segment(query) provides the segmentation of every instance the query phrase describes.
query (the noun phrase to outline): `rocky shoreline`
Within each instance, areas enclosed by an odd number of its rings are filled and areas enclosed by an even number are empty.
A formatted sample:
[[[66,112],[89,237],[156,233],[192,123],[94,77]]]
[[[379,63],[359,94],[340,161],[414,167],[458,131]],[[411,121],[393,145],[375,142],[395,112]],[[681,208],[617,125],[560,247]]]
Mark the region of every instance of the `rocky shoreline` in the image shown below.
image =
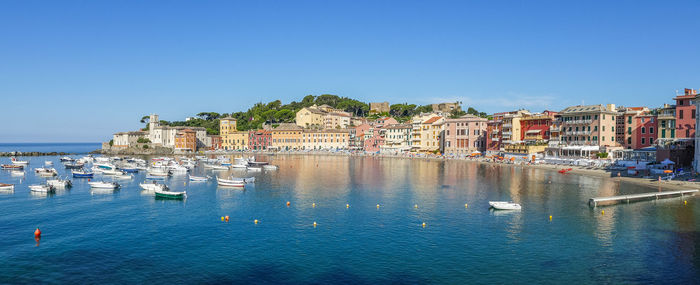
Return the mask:
[[[77,153],[56,152],[0,152],[0,157],[22,156],[51,156],[70,155],[75,154]]]

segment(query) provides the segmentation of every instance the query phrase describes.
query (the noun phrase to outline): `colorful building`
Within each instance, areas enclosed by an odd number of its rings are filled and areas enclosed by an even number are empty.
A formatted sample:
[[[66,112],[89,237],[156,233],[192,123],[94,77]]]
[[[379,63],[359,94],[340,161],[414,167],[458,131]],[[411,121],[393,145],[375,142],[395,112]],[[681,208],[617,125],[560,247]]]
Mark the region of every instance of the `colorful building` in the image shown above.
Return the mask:
[[[312,106],[303,108],[296,113],[296,124],[303,128],[338,128],[343,129],[348,127],[351,123],[351,114],[338,109],[335,109],[327,105],[318,106],[314,105]]]
[[[648,115],[639,115],[634,117],[634,125],[637,127],[632,130],[633,137],[632,141],[634,144],[630,146],[633,149],[639,149],[651,146],[655,144],[658,134],[658,121],[655,115],[646,114]]]
[[[271,130],[272,142],[271,148],[278,150],[300,150],[302,147],[302,128],[295,124],[291,123],[283,123],[276,127]]]
[[[525,116],[529,116],[530,112],[526,110],[521,110],[517,111],[508,113],[503,116],[503,121],[501,135],[502,139],[501,144],[517,144],[523,142],[522,129],[520,121]]]
[[[502,136],[502,131],[503,117],[509,112],[500,112],[492,115],[492,119],[487,122],[486,147],[486,151],[497,152],[501,150]]]
[[[236,149],[233,148],[231,142],[234,140],[229,136],[237,131],[237,120],[229,116],[219,120],[219,134],[221,137],[222,142],[221,147],[226,150]]]
[[[266,130],[249,130],[248,147],[249,150],[265,150],[272,145],[272,136],[270,131]]]
[[[432,152],[440,150],[442,146],[441,143],[441,139],[444,129],[445,118],[440,116],[435,116],[421,123],[420,128],[420,140],[419,151]]]
[[[175,141],[175,150],[195,152],[197,149],[197,144],[196,131],[189,129],[185,129],[177,132],[174,139]]]
[[[658,141],[661,143],[671,142],[676,138],[675,134],[676,130],[676,114],[675,105],[663,104],[665,105],[657,110],[658,130]]]
[[[637,123],[640,121],[636,119],[639,116],[647,115],[649,113],[649,109],[645,107],[619,107],[616,119],[616,140],[618,144],[625,148],[631,149],[635,149],[635,146],[639,145],[637,138],[636,131],[639,127]]]
[[[313,129],[309,130],[303,130],[302,135],[302,150],[333,150],[348,149],[350,144],[349,130],[345,129],[334,129],[316,130]]]
[[[384,127],[385,130],[384,135],[385,142],[380,151],[384,153],[396,153],[407,152],[411,150],[412,139],[412,134],[413,126],[410,124],[393,124],[385,126]]]
[[[693,101],[697,95],[697,90],[691,89],[685,89],[683,95],[679,95],[673,99],[676,100],[676,137],[680,139],[692,139],[695,137],[696,119],[696,107],[693,102]]]
[[[217,150],[222,149],[222,137],[219,135],[208,135],[209,139],[211,142],[210,150]]]
[[[486,146],[487,126],[487,119],[482,118],[472,115],[467,115],[454,119],[446,119],[445,123],[444,140],[444,154],[469,155],[476,151],[480,152],[485,151]]]
[[[222,139],[222,141],[226,142],[226,147],[223,149],[230,150],[237,150],[241,151],[249,149],[249,141],[250,133],[247,131],[238,131],[230,133],[226,136],[226,139]]]
[[[524,116],[520,118],[521,133],[520,135],[523,141],[527,143],[545,143],[549,141],[551,137],[551,128],[557,112],[549,111],[545,111],[539,114],[535,114]]]
[[[568,145],[595,146],[599,147],[606,146],[616,146],[616,137],[615,132],[617,111],[614,104],[606,105],[592,105],[580,106],[582,105],[568,107],[560,112],[561,118],[561,143]]]

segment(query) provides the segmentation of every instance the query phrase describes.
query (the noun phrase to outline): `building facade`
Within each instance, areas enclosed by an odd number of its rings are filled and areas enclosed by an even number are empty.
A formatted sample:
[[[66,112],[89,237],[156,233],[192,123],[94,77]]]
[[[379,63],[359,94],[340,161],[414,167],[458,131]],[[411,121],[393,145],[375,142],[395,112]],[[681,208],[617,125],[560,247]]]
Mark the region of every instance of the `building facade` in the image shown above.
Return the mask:
[[[454,119],[446,119],[444,132],[445,140],[444,150],[445,154],[464,155],[469,155],[476,151],[483,152],[486,148],[487,124],[487,119],[482,118],[471,115],[467,115]]]
[[[177,151],[182,151],[195,152],[197,149],[197,143],[196,132],[190,129],[186,129],[180,130],[176,133],[174,140],[175,140],[175,145],[174,149]]]
[[[663,104],[665,105],[657,110],[657,117],[659,130],[658,131],[658,143],[663,144],[675,140],[676,124],[676,118],[675,105]]]
[[[384,135],[385,142],[380,151],[384,153],[396,153],[407,152],[411,150],[412,134],[413,126],[410,124],[392,124],[384,127],[385,130]]]
[[[302,147],[302,128],[295,124],[291,123],[283,123],[278,126],[272,129],[271,132],[272,143],[271,147],[277,150],[300,150]]]
[[[248,150],[265,150],[272,145],[272,136],[270,131],[266,130],[252,130],[248,132]]]
[[[349,130],[343,129],[336,129],[316,130],[310,129],[312,130],[303,130],[302,135],[302,150],[335,150],[348,149],[350,144]]]
[[[390,107],[389,102],[372,102],[368,105],[370,105],[370,114],[374,114],[389,113],[390,111]]]
[[[120,132],[113,135],[112,147],[125,148],[131,146],[136,145],[139,138],[148,138],[148,133],[143,131],[136,131],[132,132]]]
[[[599,147],[606,146],[616,146],[616,135],[615,131],[616,123],[617,111],[614,104],[607,105],[592,105],[580,106],[582,105],[568,107],[560,112],[561,118],[561,143],[568,145],[595,146]]]
[[[682,139],[692,139],[695,137],[696,119],[696,107],[693,102],[693,101],[697,95],[697,90],[691,89],[685,89],[683,95],[679,95],[673,99],[676,100],[676,137]]]
[[[443,103],[431,104],[433,112],[449,113],[453,111],[461,111],[461,107],[459,102],[450,103],[448,101],[447,103]]]
[[[634,140],[631,140],[635,143],[630,147],[633,149],[639,149],[651,146],[655,144],[657,138],[658,132],[658,121],[655,115],[649,114],[645,115],[634,116],[634,124],[636,127],[633,131]]]

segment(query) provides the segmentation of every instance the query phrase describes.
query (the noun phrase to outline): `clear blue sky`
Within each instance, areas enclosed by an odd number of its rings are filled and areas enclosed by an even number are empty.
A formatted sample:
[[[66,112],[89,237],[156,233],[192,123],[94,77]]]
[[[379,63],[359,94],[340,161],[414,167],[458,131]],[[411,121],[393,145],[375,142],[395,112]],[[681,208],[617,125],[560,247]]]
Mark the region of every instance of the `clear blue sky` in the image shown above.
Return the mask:
[[[140,116],[155,112],[166,120],[180,120],[202,111],[229,112],[244,110],[256,102],[280,99],[284,102],[301,99],[304,95],[329,93],[370,101],[408,102],[420,104],[458,100],[488,113],[518,108],[559,110],[569,105],[610,103],[656,107],[671,102],[676,89],[700,87],[700,1],[350,1],[0,1],[0,115],[0,142],[108,141],[113,132],[138,129]]]

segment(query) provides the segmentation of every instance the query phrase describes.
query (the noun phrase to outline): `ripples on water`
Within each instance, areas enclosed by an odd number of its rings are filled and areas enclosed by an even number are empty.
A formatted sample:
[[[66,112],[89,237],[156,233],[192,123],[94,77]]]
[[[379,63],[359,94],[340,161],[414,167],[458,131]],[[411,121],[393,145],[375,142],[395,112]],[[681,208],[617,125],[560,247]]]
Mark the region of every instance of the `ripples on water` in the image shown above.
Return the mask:
[[[26,185],[44,180],[29,172],[13,193],[0,194],[0,283],[56,282],[61,283],[354,283],[638,283],[694,283],[699,273],[698,202],[691,198],[685,207],[679,199],[605,207],[605,216],[587,206],[589,197],[653,191],[608,179],[561,174],[551,171],[518,167],[481,165],[476,163],[400,159],[277,155],[268,158],[281,167],[278,171],[256,174],[256,184],[243,191],[216,187],[215,182],[202,183],[188,182],[181,176],[167,180],[172,189],[189,191],[186,201],[156,200],[137,186],[144,174],[131,181],[121,181],[123,188],[115,192],[89,190],[86,180],[74,179],[74,188],[45,197],[30,194]],[[524,205],[521,212],[489,211],[488,200],[511,200]],[[57,157],[32,157],[30,167],[39,167],[49,158],[64,176]],[[19,183],[20,178],[1,171],[0,182]],[[38,247],[31,234],[38,225],[44,233]],[[230,215],[229,223],[220,222],[220,216]]]

